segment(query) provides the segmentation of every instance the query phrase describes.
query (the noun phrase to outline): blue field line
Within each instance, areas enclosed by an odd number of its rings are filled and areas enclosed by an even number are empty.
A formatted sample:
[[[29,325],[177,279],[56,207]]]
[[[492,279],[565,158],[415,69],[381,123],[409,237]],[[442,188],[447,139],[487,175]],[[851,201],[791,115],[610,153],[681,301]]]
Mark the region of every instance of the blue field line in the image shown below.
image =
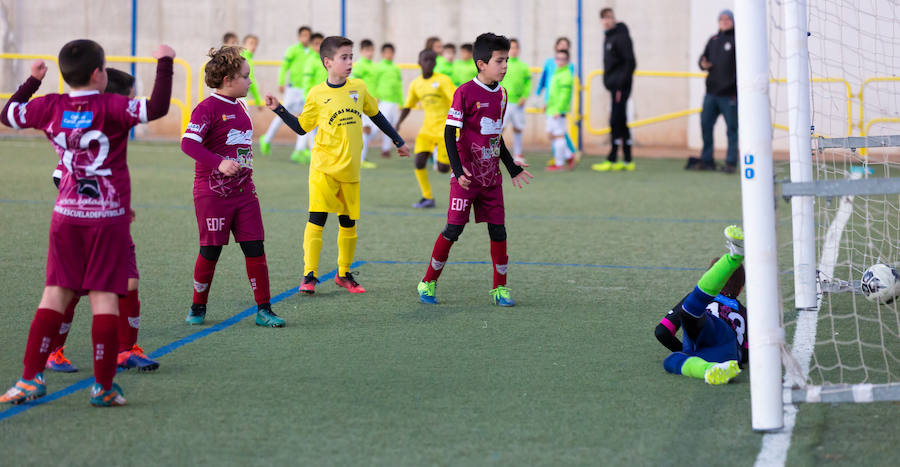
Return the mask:
[[[254,305],[245,310],[219,323],[206,328],[163,346],[148,354],[150,358],[157,359],[183,346],[212,334],[226,329],[256,313],[256,306]],[[94,381],[94,377],[89,377],[74,383],[62,389],[35,400],[21,404],[0,412],[0,422],[33,408],[53,401],[90,387]],[[298,287],[293,287],[271,298],[270,303],[275,304],[298,293]],[[337,274],[336,269],[320,277],[320,281],[329,280]],[[354,268],[364,265],[367,261],[356,261],[350,267]]]
[[[677,267],[655,266],[604,265],[600,264],[578,263],[533,262],[526,262],[514,261],[509,263],[510,265],[533,266],[564,267],[596,268],[603,269],[653,270],[672,271],[705,271],[705,268],[695,267]],[[428,261],[404,261],[382,260],[368,260],[367,263],[374,264],[398,264],[427,265]],[[482,261],[468,261],[448,262],[447,265],[487,265],[492,263],[488,261],[480,260]]]
[[[741,224],[741,219],[702,219],[680,218],[656,218],[652,217],[569,215],[548,215],[522,214],[520,215],[507,215],[508,219],[539,220],[566,221],[579,221],[592,220],[616,222],[676,223],[689,224]],[[362,211],[360,215],[367,216],[421,217],[445,218],[446,214],[443,210],[427,211]],[[194,210],[194,205],[167,205],[142,203],[132,205],[133,208],[144,209],[183,210]],[[44,205],[52,205],[54,200],[16,200],[0,199],[0,203],[13,204]],[[262,212],[269,213],[308,214],[308,209],[262,208]]]

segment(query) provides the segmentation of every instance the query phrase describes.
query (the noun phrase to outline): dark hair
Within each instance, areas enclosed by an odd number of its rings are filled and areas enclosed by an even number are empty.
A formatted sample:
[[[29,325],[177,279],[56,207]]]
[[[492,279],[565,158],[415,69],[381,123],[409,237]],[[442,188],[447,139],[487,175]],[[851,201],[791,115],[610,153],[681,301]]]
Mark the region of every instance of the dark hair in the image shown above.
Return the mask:
[[[323,40],[320,46],[320,57],[324,66],[325,57],[334,60],[334,57],[340,48],[346,46],[353,47],[353,41],[343,36],[329,36]]]
[[[391,51],[395,51],[394,45],[391,43],[386,43],[382,45],[381,50],[382,54],[386,49],[390,49]]]
[[[467,51],[471,53],[473,49],[473,47],[471,43],[465,43],[460,46],[460,50],[462,50]]]
[[[570,59],[570,54],[568,50],[566,49],[560,49],[555,52],[555,54],[564,54],[568,60],[569,57]]]
[[[456,51],[456,47],[455,44],[451,43],[447,43],[443,44],[443,49],[446,50],[450,49],[451,50]]]
[[[562,36],[556,39],[554,47],[558,47],[560,43],[564,41],[571,46],[571,42],[568,37]]]
[[[243,38],[243,42],[245,42],[250,39],[253,39],[259,42],[259,37],[253,34],[248,34]]]
[[[373,48],[374,48],[374,43],[369,39],[363,39],[360,43],[360,49]]]
[[[608,7],[602,8],[599,13],[600,17],[600,18],[604,18],[607,14],[611,14],[614,15],[613,9]]]
[[[240,72],[244,59],[240,54],[241,48],[233,46],[223,46],[218,49],[210,49],[208,54],[209,60],[204,67],[205,77],[205,82],[208,87],[216,89],[221,87],[226,77],[231,77]]]
[[[97,43],[88,39],[80,39],[69,42],[62,47],[58,55],[59,68],[65,82],[73,87],[81,87],[89,84],[94,70],[103,69],[105,62],[105,54],[103,48]]]
[[[222,44],[226,44],[227,43],[231,40],[238,40],[238,35],[233,32],[227,32],[223,35]]]
[[[132,75],[120,70],[112,68],[107,68],[108,82],[104,92],[118,94],[128,97],[130,95],[135,83],[135,79]]]
[[[745,271],[743,265],[741,265],[734,271],[720,292],[723,295],[735,299],[739,296],[745,284]],[[711,261],[710,266],[711,267],[719,260],[718,256]]]
[[[439,37],[435,36],[430,36],[432,37],[427,38],[425,44],[425,49],[429,49],[429,50],[433,49],[434,42],[438,42],[442,40]]]
[[[322,33],[316,32],[314,33],[312,33],[310,37],[310,41],[313,41],[317,39],[324,39],[325,37]]]
[[[301,26],[298,30],[298,35],[302,34],[305,31],[311,33],[312,33],[311,27],[303,25],[305,26]]]
[[[519,42],[517,38],[510,38],[509,40],[511,44],[514,43],[519,44]]]
[[[487,64],[490,60],[494,51],[509,51],[510,47],[510,41],[504,36],[491,33],[483,33],[476,38],[473,47],[473,59],[477,65],[477,61],[482,61]]]

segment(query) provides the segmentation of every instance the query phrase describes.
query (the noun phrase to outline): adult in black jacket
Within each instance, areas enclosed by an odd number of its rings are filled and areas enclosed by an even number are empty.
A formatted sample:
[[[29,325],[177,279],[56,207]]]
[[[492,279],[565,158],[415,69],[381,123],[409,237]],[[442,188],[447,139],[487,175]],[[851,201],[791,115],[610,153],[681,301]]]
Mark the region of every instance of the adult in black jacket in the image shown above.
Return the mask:
[[[612,141],[612,146],[607,161],[599,164],[594,164],[593,169],[602,172],[613,170],[634,170],[631,154],[632,141],[630,131],[627,125],[626,105],[632,88],[633,76],[636,64],[632,43],[627,26],[623,23],[617,22],[612,8],[603,8],[600,12],[601,21],[605,30],[604,53],[604,73],[603,77],[604,85],[611,95],[611,105],[610,122]],[[618,146],[622,147],[624,158],[624,163],[617,162]]]
[[[720,114],[724,117],[727,127],[728,146],[725,165],[722,170],[728,173],[735,173],[738,160],[738,129],[736,65],[734,23],[733,15],[730,10],[723,10],[718,16],[719,32],[710,38],[699,61],[700,68],[708,72],[706,83],[706,90],[701,117],[703,145],[700,161],[693,167],[702,170],[716,169],[713,157],[713,128]]]

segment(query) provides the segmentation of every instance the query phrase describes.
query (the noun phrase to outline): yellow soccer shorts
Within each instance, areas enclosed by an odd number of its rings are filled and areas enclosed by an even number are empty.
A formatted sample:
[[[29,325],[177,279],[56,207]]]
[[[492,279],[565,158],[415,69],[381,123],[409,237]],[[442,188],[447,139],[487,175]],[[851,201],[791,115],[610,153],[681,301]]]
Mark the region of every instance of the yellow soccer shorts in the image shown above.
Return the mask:
[[[414,154],[425,153],[432,153],[436,145],[438,150],[437,155],[437,161],[442,164],[449,165],[449,159],[444,141],[443,135],[437,136],[437,137],[420,133],[417,136],[415,142]]]
[[[318,212],[335,213],[339,215],[346,215],[355,220],[360,218],[359,182],[342,182],[322,172],[311,169],[309,173],[309,212]]]

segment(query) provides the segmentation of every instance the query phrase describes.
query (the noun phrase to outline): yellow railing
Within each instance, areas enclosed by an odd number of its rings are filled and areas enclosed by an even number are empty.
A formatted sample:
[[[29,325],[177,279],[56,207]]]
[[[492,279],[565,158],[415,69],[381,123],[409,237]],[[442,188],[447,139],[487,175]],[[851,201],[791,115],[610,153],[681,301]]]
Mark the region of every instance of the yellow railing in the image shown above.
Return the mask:
[[[57,57],[50,55],[22,54],[12,53],[0,53],[0,59],[21,60],[43,60],[46,62],[51,62],[57,67],[58,83],[58,93],[64,93],[64,82],[60,71],[59,70],[58,61]],[[7,99],[12,96],[10,95],[3,98]]]

